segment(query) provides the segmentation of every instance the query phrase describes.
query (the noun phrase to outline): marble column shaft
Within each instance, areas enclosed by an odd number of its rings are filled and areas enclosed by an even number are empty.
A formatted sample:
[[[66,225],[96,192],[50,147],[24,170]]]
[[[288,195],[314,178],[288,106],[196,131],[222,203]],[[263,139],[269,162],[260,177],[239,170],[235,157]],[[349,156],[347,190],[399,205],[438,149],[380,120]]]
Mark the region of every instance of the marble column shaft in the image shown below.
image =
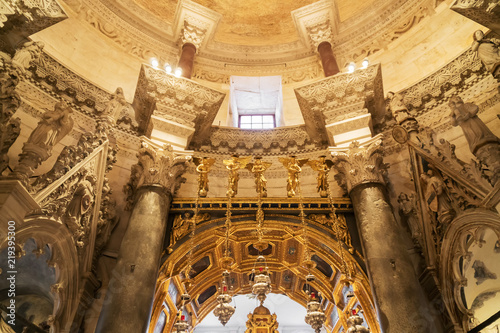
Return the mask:
[[[113,271],[105,301],[105,306],[99,320],[96,332],[108,333],[145,332],[148,325],[154,293],[163,241],[166,229],[168,211],[172,197],[160,186],[147,186],[139,189],[126,232],[122,242],[116,266]]]
[[[182,50],[180,58],[178,64],[179,67],[182,68],[182,74],[181,76],[189,79],[191,78],[194,64],[194,59],[196,52],[196,46],[190,43],[185,43],[182,48]]]
[[[382,173],[386,166],[382,161],[382,150],[380,140],[362,148],[356,143],[351,145],[348,152],[333,153],[335,167],[345,178],[350,197],[353,204],[358,229],[363,248],[368,274],[382,332],[387,333],[417,333],[442,332],[442,324],[436,320],[437,314],[427,299],[415,273],[414,269],[401,234],[402,230],[397,223],[387,196]]]
[[[336,74],[340,72],[339,68],[337,63],[330,43],[325,41],[318,45],[318,52],[320,56],[325,77],[328,77]]]

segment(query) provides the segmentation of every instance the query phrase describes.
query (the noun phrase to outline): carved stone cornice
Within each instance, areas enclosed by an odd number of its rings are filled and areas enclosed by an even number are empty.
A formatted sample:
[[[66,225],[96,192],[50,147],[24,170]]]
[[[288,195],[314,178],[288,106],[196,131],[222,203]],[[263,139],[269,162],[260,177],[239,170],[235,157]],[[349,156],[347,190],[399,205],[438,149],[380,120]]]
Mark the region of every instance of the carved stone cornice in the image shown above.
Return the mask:
[[[140,132],[148,135],[152,133],[155,123],[163,120],[178,128],[186,130],[175,134],[185,140],[192,132],[190,128],[196,132],[192,136],[191,144],[208,140],[212,123],[224,99],[225,94],[203,86],[193,81],[183,78],[178,78],[162,70],[143,65],[141,69],[133,104],[136,113]]]
[[[357,70],[353,73],[343,73],[328,77],[322,80],[295,89],[295,93],[305,121],[307,131],[312,138],[316,139],[327,140],[332,144],[332,137],[326,131],[325,126],[359,115],[361,110],[366,109],[370,113],[375,124],[383,120],[386,112],[384,103],[382,77],[380,65],[374,65],[364,69]]]
[[[454,11],[500,34],[500,4],[495,0],[456,0],[450,8]]]
[[[19,0],[0,0],[0,28],[2,28],[2,35],[0,39],[7,42],[3,47],[9,46],[12,49],[8,50],[12,51],[18,41],[49,27],[67,18],[67,16],[56,0],[27,1]],[[10,35],[11,38],[14,33],[16,39],[10,39],[5,36]]]
[[[348,193],[358,185],[370,183],[376,183],[385,185],[384,175],[388,167],[383,161],[384,150],[382,146],[382,141],[381,137],[376,137],[368,142],[361,144],[356,141],[351,143],[348,149],[344,148],[330,148],[333,157],[334,167],[338,173],[335,177],[340,186],[347,190]]]
[[[190,156],[178,154],[174,152],[172,147],[168,145],[160,146],[145,137],[141,137],[141,147],[137,153],[138,163],[131,167],[131,176],[129,182],[125,185],[124,190],[127,196],[127,208],[131,208],[136,191],[141,187],[148,186],[162,186],[169,195],[174,196],[181,184],[186,180],[182,175],[185,171],[191,158]]]

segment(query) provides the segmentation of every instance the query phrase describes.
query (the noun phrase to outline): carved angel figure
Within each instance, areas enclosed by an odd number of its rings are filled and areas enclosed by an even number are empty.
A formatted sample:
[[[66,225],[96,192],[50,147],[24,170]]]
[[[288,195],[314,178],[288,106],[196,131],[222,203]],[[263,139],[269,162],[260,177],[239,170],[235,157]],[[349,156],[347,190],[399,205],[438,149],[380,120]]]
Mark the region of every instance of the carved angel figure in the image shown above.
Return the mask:
[[[170,254],[173,250],[173,247],[177,242],[181,238],[188,234],[191,225],[194,221],[197,224],[204,221],[210,220],[210,214],[206,213],[195,216],[190,212],[184,212],[181,216],[181,214],[175,216],[172,227],[170,235],[170,241],[168,251]]]
[[[28,143],[42,147],[47,149],[48,151],[72,130],[74,122],[70,114],[74,111],[68,106],[66,102],[62,101],[55,104],[54,111],[48,111],[43,114],[41,120],[31,134],[26,143]]]
[[[398,93],[394,93],[390,91],[387,95],[388,106],[394,118],[398,124],[402,123],[406,120],[412,117],[403,102],[403,96]]]
[[[203,157],[204,158],[193,157],[193,162],[197,165],[196,170],[199,174],[198,181],[198,188],[200,197],[206,197],[209,189],[208,183],[209,183],[208,177],[208,173],[210,170],[211,166],[215,163],[215,159],[211,158]]]
[[[409,196],[405,193],[401,192],[398,198],[399,210],[399,214],[401,218],[401,222],[403,226],[408,232],[411,236],[414,243],[421,246],[422,242],[421,238],[422,236],[420,229],[418,217],[417,218],[416,199],[414,194]]]
[[[484,38],[484,34],[482,30],[478,30],[474,32],[473,37],[474,41],[472,45],[472,50],[475,51],[488,71],[498,80],[500,80],[500,40],[495,38],[489,38],[491,39]]]
[[[288,158],[279,158],[279,160],[285,167],[288,171],[287,186],[287,197],[295,197],[297,189],[299,185],[299,177],[301,170],[302,172],[301,166],[307,163],[308,159],[297,160],[295,156],[291,156]]]
[[[263,162],[261,157],[256,157],[254,163],[248,163],[246,167],[248,170],[252,172],[255,176],[256,191],[263,197],[267,197],[267,181],[263,174],[265,170],[266,170],[270,167],[272,163],[267,162]]]
[[[238,170],[246,167],[246,166],[250,161],[252,157],[239,158],[238,155],[234,155],[228,160],[222,160],[225,166],[229,173],[228,189],[226,194],[232,197],[234,197],[237,193],[238,186],[239,176]]]
[[[42,41],[31,41],[25,43],[22,48],[18,49],[12,59],[12,65],[17,68],[20,72],[24,73],[26,69],[28,69],[32,64],[38,60],[45,45]]]
[[[320,160],[312,160],[307,162],[310,167],[314,170],[318,172],[317,181],[317,190],[323,198],[328,196],[329,185],[328,182],[328,173],[332,166],[333,166],[333,162],[329,160],[326,160],[326,156],[320,156]]]

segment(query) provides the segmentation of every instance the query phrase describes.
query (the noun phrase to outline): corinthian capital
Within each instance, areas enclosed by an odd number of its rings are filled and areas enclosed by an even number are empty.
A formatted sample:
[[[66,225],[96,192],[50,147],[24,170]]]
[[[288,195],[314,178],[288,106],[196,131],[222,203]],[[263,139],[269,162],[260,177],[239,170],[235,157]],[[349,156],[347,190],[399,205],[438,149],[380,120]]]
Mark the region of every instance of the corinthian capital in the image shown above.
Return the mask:
[[[184,25],[181,32],[181,39],[182,45],[188,43],[193,44],[196,48],[198,50],[202,43],[205,37],[207,30],[206,28],[192,24],[188,21],[184,21]]]
[[[307,31],[311,40],[312,46],[313,44],[315,51],[322,42],[327,42],[331,43],[333,38],[333,30],[329,20],[320,23],[313,26],[310,26],[306,28]]]
[[[141,139],[141,147],[137,153],[138,163],[132,166],[130,179],[127,185],[125,185],[124,191],[128,196],[129,209],[132,202],[136,190],[144,186],[162,186],[167,192],[173,196],[180,186],[186,179],[181,175],[186,171],[187,163],[191,160],[191,156],[183,156],[174,152],[170,145],[159,146],[143,136]]]
[[[379,138],[363,145],[354,140],[350,145],[348,149],[339,149],[337,148],[331,149],[335,169],[340,175],[336,177],[337,181],[341,187],[345,187],[349,193],[355,187],[362,184],[371,183],[376,183],[385,184],[383,175],[388,167],[383,161],[383,155],[384,151],[382,147],[382,140]]]

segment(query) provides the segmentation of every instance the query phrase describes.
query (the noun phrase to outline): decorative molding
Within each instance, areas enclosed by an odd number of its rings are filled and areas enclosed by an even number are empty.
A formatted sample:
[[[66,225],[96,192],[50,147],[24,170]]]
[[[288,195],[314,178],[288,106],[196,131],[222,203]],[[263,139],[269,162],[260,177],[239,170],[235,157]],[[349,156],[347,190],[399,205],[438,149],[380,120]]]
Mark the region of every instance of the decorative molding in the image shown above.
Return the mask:
[[[500,34],[500,6],[497,0],[457,0],[451,5],[450,9],[464,16],[469,19],[474,21]]]

